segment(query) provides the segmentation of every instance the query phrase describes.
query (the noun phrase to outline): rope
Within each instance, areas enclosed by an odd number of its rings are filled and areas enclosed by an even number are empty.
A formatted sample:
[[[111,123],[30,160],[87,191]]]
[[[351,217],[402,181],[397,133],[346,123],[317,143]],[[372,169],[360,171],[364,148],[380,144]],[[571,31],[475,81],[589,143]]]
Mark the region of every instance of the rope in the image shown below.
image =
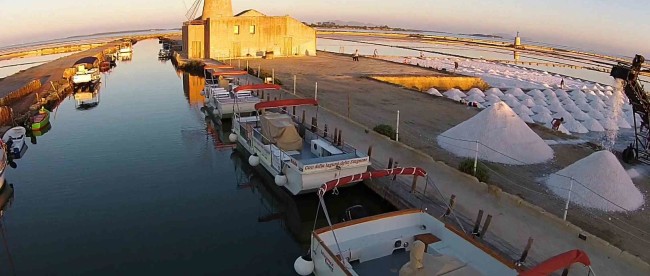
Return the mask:
[[[334,238],[335,242],[337,246],[338,251],[338,255],[342,258],[342,252],[339,245],[338,240],[334,231],[333,226],[331,222],[330,217],[328,213],[327,208],[325,204],[323,196],[319,195],[319,199],[320,203],[323,207],[323,210],[326,217],[326,219],[329,225],[330,230]]]

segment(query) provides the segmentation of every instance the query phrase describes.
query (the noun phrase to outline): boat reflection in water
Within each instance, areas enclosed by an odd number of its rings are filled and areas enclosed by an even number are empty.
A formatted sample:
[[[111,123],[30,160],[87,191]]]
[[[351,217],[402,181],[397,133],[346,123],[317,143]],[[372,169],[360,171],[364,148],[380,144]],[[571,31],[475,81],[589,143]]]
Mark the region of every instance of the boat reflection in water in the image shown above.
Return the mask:
[[[125,52],[127,53],[120,52],[118,55],[118,60],[124,62],[131,61],[133,56],[133,53],[131,52]]]
[[[245,156],[240,151],[233,151],[230,157],[234,165],[237,186],[236,190],[249,190],[260,197],[259,215],[257,219],[259,223],[277,223],[288,232],[306,249],[309,245],[311,231],[326,226],[327,222],[321,211],[316,221],[314,219],[315,211],[318,205],[318,197],[314,194],[306,194],[293,196],[281,187],[274,184],[274,179],[259,167],[254,168],[249,165]],[[348,209],[354,206],[363,206],[366,215],[374,215],[392,211],[396,209],[364,185],[356,185],[346,189],[346,192],[339,195],[327,194],[329,214],[337,221],[344,221]]]
[[[27,136],[30,137],[30,143],[33,144],[37,144],[37,138],[38,136],[42,136],[44,135],[51,130],[52,126],[51,123],[49,123],[42,128],[38,130],[32,130],[27,133]]]
[[[75,108],[81,110],[86,110],[94,108],[98,106],[100,101],[100,86],[96,86],[93,90],[89,91],[77,92],[74,94],[75,104]]]
[[[5,232],[4,216],[8,208],[10,208],[13,202],[14,195],[14,191],[13,184],[10,184],[5,181],[0,190],[0,237],[2,238],[2,242],[4,250],[0,250],[0,260],[7,260],[9,264],[5,265],[4,262],[0,267],[0,273],[5,276],[4,272],[11,271],[11,274],[7,273],[7,275],[15,275],[15,270],[9,246]],[[7,266],[10,269],[6,269]]]

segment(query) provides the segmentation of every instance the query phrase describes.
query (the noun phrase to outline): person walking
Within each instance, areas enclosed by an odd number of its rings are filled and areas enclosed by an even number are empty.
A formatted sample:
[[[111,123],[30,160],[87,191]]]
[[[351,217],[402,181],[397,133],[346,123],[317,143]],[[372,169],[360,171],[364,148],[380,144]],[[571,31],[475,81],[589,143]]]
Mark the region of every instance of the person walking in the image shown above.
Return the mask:
[[[374,49],[373,56],[374,57],[376,58],[378,55],[378,50],[376,49]]]
[[[562,78],[560,84],[561,89],[564,89],[565,84],[564,79],[565,78]]]
[[[360,50],[356,49],[353,57],[353,61],[359,61],[359,51]]]

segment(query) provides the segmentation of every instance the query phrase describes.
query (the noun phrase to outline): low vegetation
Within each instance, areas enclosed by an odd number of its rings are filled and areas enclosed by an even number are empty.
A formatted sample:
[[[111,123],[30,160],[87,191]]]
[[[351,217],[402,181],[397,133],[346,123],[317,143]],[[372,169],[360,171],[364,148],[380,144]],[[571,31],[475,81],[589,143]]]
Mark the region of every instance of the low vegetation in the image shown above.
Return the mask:
[[[473,175],[481,182],[487,183],[488,179],[489,181],[489,176],[488,169],[485,165],[480,162],[477,163],[476,172],[475,174],[474,171],[474,160],[472,159],[464,159],[459,165],[458,169],[463,172],[468,174]]]
[[[203,75],[203,70],[205,65],[206,64],[201,61],[197,60],[189,60],[189,61],[183,64],[178,64],[178,69],[189,73],[195,75]]]
[[[374,127],[373,130],[378,133],[388,137],[393,140],[395,139],[395,131],[392,126],[384,124],[381,124]]]

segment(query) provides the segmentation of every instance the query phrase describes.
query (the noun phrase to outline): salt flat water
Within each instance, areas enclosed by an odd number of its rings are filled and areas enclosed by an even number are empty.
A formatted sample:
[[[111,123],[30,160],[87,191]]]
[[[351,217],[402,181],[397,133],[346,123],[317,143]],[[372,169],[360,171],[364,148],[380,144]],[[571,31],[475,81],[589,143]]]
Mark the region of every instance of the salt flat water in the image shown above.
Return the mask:
[[[14,202],[6,209],[1,221],[5,241],[0,248],[0,275],[55,275],[292,275],[294,259],[305,252],[305,240],[312,227],[317,201],[314,194],[292,198],[250,168],[242,155],[229,149],[216,149],[218,128],[201,111],[201,101],[191,100],[193,96],[183,88],[189,76],[176,71],[169,61],[158,61],[157,54],[160,46],[155,39],[136,43],[132,60],[121,62],[108,74],[102,76],[99,106],[86,110],[77,110],[73,98],[65,99],[51,114],[51,130],[31,141],[24,157],[16,161],[17,168],[6,171],[7,182],[14,184]],[[390,209],[360,184],[329,200],[333,209],[362,203],[374,213]]]

